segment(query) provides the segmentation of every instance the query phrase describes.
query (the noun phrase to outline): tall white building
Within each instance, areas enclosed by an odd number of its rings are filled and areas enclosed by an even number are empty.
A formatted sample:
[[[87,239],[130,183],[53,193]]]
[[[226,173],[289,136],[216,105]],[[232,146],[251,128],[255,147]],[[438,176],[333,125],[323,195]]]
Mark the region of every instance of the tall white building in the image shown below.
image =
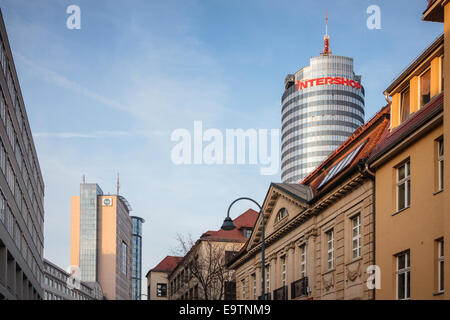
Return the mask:
[[[285,91],[282,97],[282,182],[289,183],[297,183],[310,173],[321,163],[359,127],[364,123],[364,89],[361,84],[361,76],[354,73],[353,66],[353,59],[348,57],[332,55],[329,45],[329,37],[327,33],[324,40],[324,49],[321,55],[310,59],[310,65],[301,69],[294,74],[289,74],[285,81]]]

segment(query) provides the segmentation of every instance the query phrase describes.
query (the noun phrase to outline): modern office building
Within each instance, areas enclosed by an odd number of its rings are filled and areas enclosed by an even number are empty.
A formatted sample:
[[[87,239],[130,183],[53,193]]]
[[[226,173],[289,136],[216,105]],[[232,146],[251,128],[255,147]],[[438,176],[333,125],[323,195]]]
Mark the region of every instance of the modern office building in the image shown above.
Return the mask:
[[[0,10],[0,134],[0,166],[1,170],[0,179],[0,300],[7,299],[43,299],[43,292],[41,284],[43,280],[43,257],[44,237],[43,233],[44,217],[44,184],[21,91],[7,34],[2,14]]]
[[[100,284],[96,282],[92,283],[79,281],[72,275],[62,269],[55,264],[45,259],[44,262],[44,267],[45,271],[43,287],[44,291],[44,300],[103,300],[103,293]]]
[[[139,217],[131,216],[133,228],[132,235],[132,300],[141,300],[142,290],[142,235],[142,224],[145,223],[145,220]]]
[[[99,282],[103,290],[104,296],[109,300],[131,300],[132,256],[132,221],[130,215],[131,207],[128,202],[123,196],[115,195],[104,195],[100,187],[96,183],[83,183],[80,187],[80,196],[72,196],[71,201],[71,265],[79,267],[82,281],[89,282]]]
[[[329,45],[329,37],[327,33],[324,43],[324,49],[321,55],[310,59],[310,65],[301,69],[294,74],[289,74],[285,81],[285,89],[282,100],[282,182],[289,183],[297,183],[311,172],[353,133],[355,129],[364,124],[364,89],[361,83],[361,76],[355,74],[353,68],[353,59],[348,57],[332,55]]]

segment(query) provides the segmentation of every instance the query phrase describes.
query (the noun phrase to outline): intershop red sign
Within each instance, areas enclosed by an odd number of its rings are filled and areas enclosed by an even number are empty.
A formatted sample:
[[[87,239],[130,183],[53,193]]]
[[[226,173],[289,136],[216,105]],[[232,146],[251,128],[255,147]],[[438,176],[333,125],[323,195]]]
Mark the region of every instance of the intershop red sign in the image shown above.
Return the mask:
[[[341,85],[350,86],[356,89],[361,89],[362,86],[359,82],[345,78],[341,77],[323,77],[319,78],[301,81],[299,79],[297,82],[297,90],[301,90],[307,88],[323,85]]]

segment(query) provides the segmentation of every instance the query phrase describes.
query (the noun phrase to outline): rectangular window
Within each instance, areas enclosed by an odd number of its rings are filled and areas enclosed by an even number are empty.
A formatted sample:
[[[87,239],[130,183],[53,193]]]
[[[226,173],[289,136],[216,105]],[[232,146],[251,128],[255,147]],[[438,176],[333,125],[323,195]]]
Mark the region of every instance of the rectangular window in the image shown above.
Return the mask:
[[[438,243],[438,253],[437,257],[438,269],[438,292],[443,292],[444,290],[444,240],[442,239],[437,241]]]
[[[410,92],[409,88],[406,88],[401,94],[401,98],[400,117],[400,123],[401,123],[407,120],[410,114]]]
[[[430,100],[430,83],[431,75],[431,71],[429,68],[420,78],[420,97],[421,101],[420,107],[421,107],[427,104]]]
[[[256,288],[257,283],[256,278],[256,274],[252,274],[253,286],[253,299],[255,299],[256,301],[257,297],[257,286]]]
[[[397,256],[397,299],[402,300],[410,299],[410,254],[408,251]]]
[[[0,220],[4,225],[5,223],[5,215],[6,199],[2,192],[0,192]]]
[[[327,245],[327,266],[328,270],[330,270],[334,268],[334,230],[332,229],[326,233]]]
[[[360,214],[358,214],[351,219],[352,225],[352,258],[355,259],[360,257],[361,255],[361,218]]]
[[[404,209],[410,206],[410,162],[408,161],[400,165],[397,169],[397,211]]]
[[[266,270],[266,293],[270,293],[270,265],[267,265]]]
[[[241,280],[241,294],[242,300],[246,300],[246,296],[245,283],[245,279]]]
[[[126,275],[127,273],[127,244],[124,242],[122,242],[122,246],[121,255],[122,260],[121,267],[122,273]]]
[[[443,139],[442,139],[438,141],[438,189],[439,191],[443,190],[444,186],[444,143]]]
[[[167,295],[167,284],[159,283],[157,285],[157,297],[166,297]]]
[[[281,274],[282,286],[285,286],[286,284],[286,256],[282,256],[281,259]]]
[[[300,246],[300,274],[301,278],[307,277],[306,276],[306,244],[304,244]]]

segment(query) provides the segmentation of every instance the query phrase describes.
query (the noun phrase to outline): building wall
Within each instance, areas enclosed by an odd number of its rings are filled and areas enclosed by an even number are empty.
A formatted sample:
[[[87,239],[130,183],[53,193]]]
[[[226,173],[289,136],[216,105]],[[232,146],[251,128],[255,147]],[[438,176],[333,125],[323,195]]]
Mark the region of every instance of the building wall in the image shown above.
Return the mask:
[[[443,135],[443,127],[441,125],[392,158],[376,171],[376,264],[381,268],[381,289],[376,292],[376,299],[397,299],[396,268],[396,255],[405,251],[410,250],[411,268],[411,299],[441,299],[444,295],[437,295],[436,264],[436,240],[444,236],[444,192],[436,193],[436,178],[435,169],[437,165],[436,156],[436,140]],[[411,202],[410,207],[397,213],[396,194],[396,166],[410,158],[411,172]]]
[[[44,295],[44,300],[102,300],[103,296],[101,288],[98,283],[86,283],[79,281],[71,281],[71,275],[62,269],[47,260],[44,263],[45,267],[45,274],[43,283]]]
[[[240,250],[244,244],[243,242],[229,241],[208,241],[202,240],[197,242],[193,250],[186,255],[183,260],[169,276],[169,285],[168,289],[169,299],[174,300],[185,300],[198,299],[202,300],[204,296],[204,292],[202,287],[196,278],[189,276],[189,265],[197,255],[199,257],[199,261],[204,261],[211,257],[215,257],[215,254],[211,255],[209,249],[209,244],[211,244],[213,252],[218,252],[222,254],[221,258],[225,259],[225,251],[232,251],[236,252]],[[229,280],[233,282],[235,278],[233,270],[229,270]],[[186,273],[186,270],[188,274],[186,282],[182,276],[182,272]],[[198,294],[195,299],[195,287],[198,287]],[[218,290],[212,294],[219,296]],[[223,295],[222,300],[225,299]]]
[[[450,214],[448,214],[450,211],[450,163],[448,155],[450,151],[450,79],[446,76],[450,74],[450,59],[444,59],[444,125],[443,129],[444,133],[444,156],[446,160],[444,163],[444,189],[443,194],[444,212],[447,213],[444,217],[444,223],[445,239],[450,239]],[[450,47],[450,4],[446,3],[444,10],[444,48],[446,57],[450,57],[450,52],[446,49]],[[444,248],[444,256],[447,257],[444,267],[446,276],[445,281],[445,286],[447,289],[444,295],[445,299],[450,299],[450,276],[450,263],[448,263],[448,257],[450,257],[450,246],[446,245]]]
[[[131,300],[131,278],[132,256],[132,224],[128,209],[116,195],[102,195],[97,197],[97,225],[98,229],[97,254],[97,280],[101,285],[106,299],[111,300]],[[71,198],[71,261],[71,265],[79,266],[80,244],[80,197],[76,196]],[[122,256],[122,243],[126,243],[126,258]],[[122,261],[126,262],[125,272],[123,272],[122,265]],[[110,200],[110,204],[104,205],[104,199]]]
[[[169,287],[168,272],[159,272],[153,271],[149,273],[147,280],[148,290],[147,295],[148,293],[148,299],[151,300],[168,300],[169,294]],[[157,285],[159,284],[166,284],[167,286],[167,295],[164,297],[158,297],[157,290]]]
[[[367,275],[365,271],[373,261],[373,204],[372,196],[373,185],[372,180],[367,179],[361,185],[315,216],[306,220],[266,248],[266,257],[265,264],[270,266],[270,290],[264,293],[270,293],[273,300],[275,290],[282,288],[282,268],[281,257],[286,256],[286,274],[287,300],[292,298],[291,284],[302,279],[301,272],[301,247],[306,244],[306,275],[311,291],[309,295],[297,297],[294,299],[371,299],[373,291],[369,291],[366,285]],[[261,294],[261,252],[259,252],[236,269],[237,299],[244,299],[242,284],[245,285],[245,299],[257,299]],[[268,228],[267,237],[274,231],[275,215],[281,208],[288,208],[292,217],[305,210],[301,207],[293,205],[293,200],[290,196],[281,193],[271,212],[276,213],[271,215],[267,223]],[[359,213],[361,217],[361,258],[352,259],[351,252],[351,217]],[[326,267],[326,237],[324,233],[334,227],[335,247],[335,268],[329,271]]]
[[[0,299],[43,299],[43,293],[41,283],[44,278],[43,254],[44,240],[44,185],[28,119],[3,19],[0,10],[0,156]]]

